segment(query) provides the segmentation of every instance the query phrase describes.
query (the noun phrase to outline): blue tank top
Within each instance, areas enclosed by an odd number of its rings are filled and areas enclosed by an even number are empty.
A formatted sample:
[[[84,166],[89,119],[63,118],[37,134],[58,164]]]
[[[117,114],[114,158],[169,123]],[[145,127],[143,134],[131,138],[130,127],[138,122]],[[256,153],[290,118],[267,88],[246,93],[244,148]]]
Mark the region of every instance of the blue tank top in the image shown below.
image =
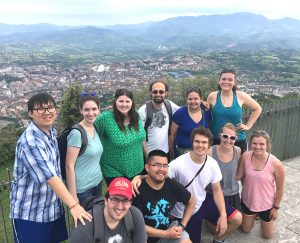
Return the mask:
[[[231,123],[236,126],[237,124],[242,123],[243,112],[241,107],[238,102],[236,92],[233,93],[233,102],[231,107],[226,107],[222,104],[221,97],[221,91],[219,91],[217,95],[217,99],[215,105],[211,110],[212,114],[212,121],[210,129],[214,136],[214,140],[219,138],[219,132],[222,127],[227,123]],[[238,137],[237,141],[241,141],[246,140],[246,136],[245,131],[238,131]]]

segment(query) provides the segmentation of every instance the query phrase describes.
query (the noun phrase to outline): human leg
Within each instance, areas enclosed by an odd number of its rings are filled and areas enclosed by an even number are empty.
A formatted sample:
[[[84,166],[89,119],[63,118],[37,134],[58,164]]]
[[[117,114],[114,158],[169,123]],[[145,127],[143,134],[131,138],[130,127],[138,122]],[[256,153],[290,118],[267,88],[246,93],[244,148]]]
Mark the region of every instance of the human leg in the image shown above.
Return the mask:
[[[256,213],[251,211],[244,203],[241,199],[242,218],[242,228],[243,232],[248,233],[250,232],[253,227],[255,218],[256,218]]]
[[[91,198],[92,197],[98,197],[102,195],[102,180],[98,185],[85,191],[86,192],[78,193],[77,192],[77,196],[79,200],[79,201],[81,204],[85,202],[86,200]]]
[[[201,241],[201,232],[202,226],[203,214],[202,207],[200,207],[200,208],[190,219],[186,227],[186,231],[188,232],[190,239],[193,243],[200,243]]]
[[[275,229],[275,222],[276,221],[272,220],[268,222],[264,222],[266,221],[261,220],[261,226],[262,234],[264,238],[269,239],[273,238],[273,236]]]
[[[206,198],[203,204],[204,209],[205,207],[204,213],[205,213],[204,217],[207,221],[209,230],[214,234],[216,234],[216,228],[217,222],[220,216],[218,209],[215,203],[211,194],[207,194]],[[241,213],[230,205],[225,203],[227,218],[227,230],[224,234],[215,236],[215,239],[220,241],[226,239],[226,237],[240,226],[242,222],[242,217]]]

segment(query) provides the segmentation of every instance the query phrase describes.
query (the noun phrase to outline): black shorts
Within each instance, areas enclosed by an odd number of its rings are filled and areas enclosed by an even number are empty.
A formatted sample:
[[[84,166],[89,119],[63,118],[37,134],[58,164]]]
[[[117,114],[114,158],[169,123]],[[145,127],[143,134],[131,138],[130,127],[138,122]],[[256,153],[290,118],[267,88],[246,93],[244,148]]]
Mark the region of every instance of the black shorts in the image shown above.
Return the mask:
[[[242,199],[241,202],[241,207],[243,214],[248,215],[253,215],[257,214],[261,220],[266,221],[264,222],[269,222],[271,221],[270,217],[270,213],[272,209],[272,208],[268,210],[258,212],[254,212],[249,209],[244,203]]]

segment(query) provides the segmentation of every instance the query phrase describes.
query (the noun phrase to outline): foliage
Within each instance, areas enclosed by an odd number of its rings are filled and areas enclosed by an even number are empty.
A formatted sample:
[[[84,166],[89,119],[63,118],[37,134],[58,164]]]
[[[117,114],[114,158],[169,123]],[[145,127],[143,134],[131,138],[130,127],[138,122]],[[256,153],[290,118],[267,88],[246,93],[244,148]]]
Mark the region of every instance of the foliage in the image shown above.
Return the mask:
[[[81,120],[81,115],[79,109],[79,96],[83,89],[80,85],[76,84],[77,85],[71,85],[66,91],[62,98],[60,105],[60,112],[58,120],[59,130],[69,127],[70,127]]]
[[[6,126],[0,130],[0,138],[1,136],[0,145],[0,165],[4,165],[6,166],[12,163],[14,159],[15,149],[18,138],[22,131],[21,129],[17,129],[16,130],[15,125],[8,125]]]

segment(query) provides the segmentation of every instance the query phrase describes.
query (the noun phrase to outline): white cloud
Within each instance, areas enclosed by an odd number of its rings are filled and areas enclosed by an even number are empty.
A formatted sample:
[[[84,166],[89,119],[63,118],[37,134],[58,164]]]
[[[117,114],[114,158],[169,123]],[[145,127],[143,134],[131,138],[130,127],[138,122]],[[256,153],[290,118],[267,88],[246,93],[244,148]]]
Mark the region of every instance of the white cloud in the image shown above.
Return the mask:
[[[300,11],[298,11],[298,0],[276,0],[271,1],[267,0],[208,0],[142,0],[25,0],[0,0],[0,22],[5,23],[9,23],[20,24],[44,22],[58,24],[81,25],[79,24],[102,25],[122,23],[138,23],[148,21],[155,21],[177,16],[192,15],[215,14],[222,14],[238,12],[251,12],[264,15],[268,18],[273,18],[292,17],[300,20]]]

